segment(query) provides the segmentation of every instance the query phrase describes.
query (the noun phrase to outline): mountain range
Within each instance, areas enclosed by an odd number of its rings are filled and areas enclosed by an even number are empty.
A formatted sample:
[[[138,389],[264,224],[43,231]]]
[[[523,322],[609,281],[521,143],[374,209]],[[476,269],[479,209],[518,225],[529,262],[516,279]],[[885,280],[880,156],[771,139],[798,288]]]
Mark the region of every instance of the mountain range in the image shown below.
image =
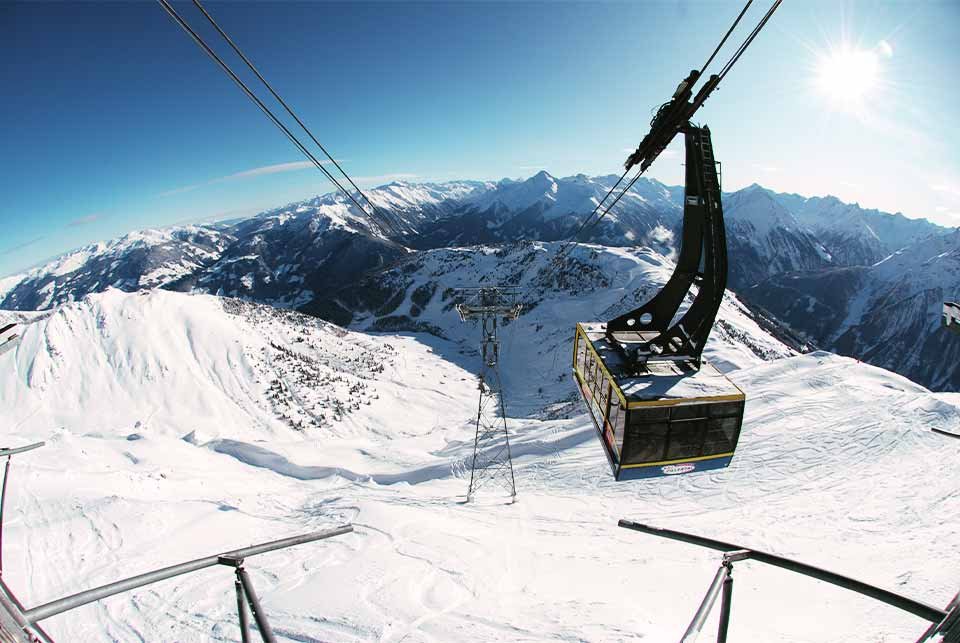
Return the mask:
[[[354,323],[358,304],[371,305],[378,296],[382,308],[397,296],[386,281],[392,267],[417,265],[417,254],[448,248],[512,247],[519,242],[551,243],[568,238],[618,179],[614,176],[557,178],[543,171],[525,180],[392,183],[367,191],[367,196],[394,221],[400,234],[385,235],[340,194],[329,194],[280,207],[243,220],[133,233],[113,241],[89,246],[26,273],[0,281],[0,309],[41,310],[112,287],[127,291],[150,288],[211,293],[299,310],[347,325]],[[808,343],[886,367],[941,391],[960,387],[960,369],[930,356],[949,356],[953,350],[937,327],[940,301],[956,296],[951,261],[960,251],[958,233],[923,220],[866,209],[831,198],[777,193],[756,184],[723,196],[730,262],[729,286],[761,317],[781,324]],[[581,242],[608,247],[643,247],[668,257],[677,251],[684,189],[641,178],[611,213],[581,237]],[[586,260],[578,270],[596,270]]]
[[[16,456],[6,506],[4,581],[30,606],[186,559],[349,523],[353,533],[245,561],[277,638],[300,641],[677,640],[721,561],[716,553],[617,528],[621,517],[783,554],[939,606],[956,594],[956,552],[950,547],[960,496],[941,465],[960,456],[960,441],[930,430],[960,433],[960,393],[935,393],[899,374],[813,347],[828,341],[865,354],[871,346],[897,346],[898,364],[953,389],[950,346],[923,345],[939,332],[924,305],[952,287],[959,231],[932,228],[873,263],[847,265],[786,197],[755,187],[726,196],[733,263],[744,253],[783,260],[773,271],[765,259],[743,267],[736,288],[726,291],[704,355],[748,396],[733,463],[726,469],[616,483],[570,376],[573,323],[614,318],[650,297],[671,275],[680,207],[676,189],[649,182],[586,243],[571,246],[561,263],[562,228],[580,220],[565,210],[592,202],[568,200],[566,179],[536,181],[425,186],[393,184],[370,192],[404,231],[393,239],[329,195],[235,222],[138,233],[72,253],[24,275],[0,281],[0,326],[14,323],[21,343],[0,356],[0,423],[11,447],[44,440],[43,449]],[[742,566],[733,626],[744,641],[914,641],[925,626],[917,617],[803,577]],[[219,567],[93,603],[42,623],[57,641],[240,640],[231,569]],[[514,285],[523,304],[519,317],[499,326],[500,361],[518,501],[489,488],[463,503],[476,432],[480,329],[457,314],[458,289],[492,283]],[[882,254],[897,239],[876,215],[863,211],[862,250]],[[606,180],[571,177],[572,195],[602,192]],[[785,604],[798,605],[817,618],[768,618]],[[534,238],[511,240],[508,228]]]

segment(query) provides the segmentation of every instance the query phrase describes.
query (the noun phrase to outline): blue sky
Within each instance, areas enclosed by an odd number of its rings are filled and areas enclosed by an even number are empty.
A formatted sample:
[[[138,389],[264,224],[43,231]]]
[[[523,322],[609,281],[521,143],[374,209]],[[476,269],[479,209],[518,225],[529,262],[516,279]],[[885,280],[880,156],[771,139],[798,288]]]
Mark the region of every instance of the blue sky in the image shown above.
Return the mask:
[[[544,168],[556,175],[613,173],[646,131],[651,109],[668,98],[683,75],[703,62],[743,4],[738,2],[530,3],[213,3],[206,6],[362,186],[405,180],[524,177]],[[0,63],[4,152],[0,157],[0,275],[9,274],[65,250],[131,230],[247,214],[330,190],[329,184],[154,3],[0,4]],[[960,158],[955,131],[960,102],[960,49],[954,44],[960,3],[788,0],[698,116],[711,127],[727,190],[758,182],[773,189],[811,195],[832,194],[863,205],[960,226]],[[861,54],[869,58],[869,81],[854,99],[841,93],[850,74],[863,78],[860,68],[833,73]],[[679,185],[682,159],[673,151],[656,163],[650,175]],[[191,3],[176,2],[177,9],[213,43],[215,35]],[[770,3],[758,0],[748,16],[753,23]]]

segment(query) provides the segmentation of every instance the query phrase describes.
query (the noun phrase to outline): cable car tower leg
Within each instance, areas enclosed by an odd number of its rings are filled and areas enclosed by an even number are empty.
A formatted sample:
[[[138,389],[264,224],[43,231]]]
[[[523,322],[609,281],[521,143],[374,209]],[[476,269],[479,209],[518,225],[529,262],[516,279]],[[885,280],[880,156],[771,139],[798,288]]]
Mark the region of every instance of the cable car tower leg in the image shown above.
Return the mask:
[[[485,287],[460,291],[464,301],[457,305],[457,310],[463,321],[479,319],[482,334],[481,349],[482,366],[478,379],[479,397],[474,447],[471,465],[471,474],[467,497],[469,503],[476,491],[488,482],[492,481],[502,485],[515,499],[516,491],[502,383],[499,368],[500,344],[498,338],[499,319],[517,319],[521,306],[515,302],[517,293],[511,289],[496,287]]]

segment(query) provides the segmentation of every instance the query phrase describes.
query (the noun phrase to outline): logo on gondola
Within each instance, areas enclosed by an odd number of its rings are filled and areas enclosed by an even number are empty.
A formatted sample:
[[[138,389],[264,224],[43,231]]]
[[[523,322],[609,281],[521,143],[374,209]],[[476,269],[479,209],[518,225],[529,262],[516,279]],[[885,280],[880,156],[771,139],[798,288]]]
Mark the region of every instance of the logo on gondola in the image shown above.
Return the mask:
[[[681,464],[667,465],[660,468],[665,475],[673,475],[687,473],[695,470],[697,466],[693,463],[685,463]]]

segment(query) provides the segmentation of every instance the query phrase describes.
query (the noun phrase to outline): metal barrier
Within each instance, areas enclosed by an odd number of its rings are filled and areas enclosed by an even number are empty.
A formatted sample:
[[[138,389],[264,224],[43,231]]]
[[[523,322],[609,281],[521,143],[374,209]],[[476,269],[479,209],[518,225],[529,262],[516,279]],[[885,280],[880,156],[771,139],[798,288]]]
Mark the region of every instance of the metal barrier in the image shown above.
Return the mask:
[[[733,562],[753,560],[815,578],[870,597],[915,615],[933,624],[916,643],[922,643],[937,635],[944,635],[943,643],[960,643],[960,594],[943,610],[861,581],[791,559],[688,533],[655,527],[623,519],[617,523],[620,527],[724,552],[721,565],[705,597],[680,642],[691,643],[696,639],[722,590],[720,621],[717,639],[718,643],[726,643],[731,608]]]
[[[78,593],[27,610],[25,614],[31,622],[36,622],[89,603],[120,593],[130,591],[157,582],[220,564],[237,567],[233,561],[237,560],[241,563],[247,557],[348,533],[353,531],[352,525],[346,525],[330,530],[310,533],[269,542],[202,558],[159,569]]]
[[[248,557],[345,534],[353,531],[352,525],[344,525],[336,528],[275,540],[158,569],[61,598],[26,610],[2,579],[2,549],[3,513],[11,456],[36,449],[45,444],[41,442],[22,447],[0,449],[0,457],[7,456],[0,498],[0,643],[30,643],[39,642],[52,643],[52,638],[38,625],[40,621],[102,599],[175,577],[218,565],[234,567],[238,613],[243,643],[249,642],[249,624],[245,603],[249,606],[262,640],[266,643],[272,643],[276,640],[244,565],[244,560]]]
[[[286,538],[202,558],[159,569],[68,596],[24,611],[24,616],[30,625],[51,617],[113,595],[126,592],[164,580],[218,565],[223,565],[235,568],[236,582],[241,587],[237,591],[240,623],[243,628],[247,622],[241,594],[247,601],[263,640],[267,643],[271,643],[275,640],[243,564],[244,558],[353,532],[353,525],[345,525],[333,529]],[[248,640],[247,631],[243,629],[244,640]]]

